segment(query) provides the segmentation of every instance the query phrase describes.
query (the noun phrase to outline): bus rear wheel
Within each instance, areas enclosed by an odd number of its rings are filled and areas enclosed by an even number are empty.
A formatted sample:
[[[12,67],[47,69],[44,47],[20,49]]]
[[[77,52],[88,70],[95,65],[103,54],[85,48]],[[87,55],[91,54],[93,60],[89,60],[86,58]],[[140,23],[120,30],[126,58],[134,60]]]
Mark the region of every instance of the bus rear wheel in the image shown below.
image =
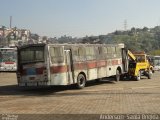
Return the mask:
[[[83,74],[79,74],[77,80],[77,88],[80,89],[84,88],[86,83],[86,79],[84,75]]]

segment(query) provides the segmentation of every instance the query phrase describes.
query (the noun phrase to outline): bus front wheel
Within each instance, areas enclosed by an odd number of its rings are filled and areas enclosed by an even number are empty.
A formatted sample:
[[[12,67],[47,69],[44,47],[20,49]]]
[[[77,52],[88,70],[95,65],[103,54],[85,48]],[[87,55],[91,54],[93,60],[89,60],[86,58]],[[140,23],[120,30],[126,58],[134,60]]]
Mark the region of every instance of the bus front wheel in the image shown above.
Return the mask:
[[[84,75],[83,74],[79,74],[77,80],[77,88],[80,89],[84,88],[86,83],[86,79]]]

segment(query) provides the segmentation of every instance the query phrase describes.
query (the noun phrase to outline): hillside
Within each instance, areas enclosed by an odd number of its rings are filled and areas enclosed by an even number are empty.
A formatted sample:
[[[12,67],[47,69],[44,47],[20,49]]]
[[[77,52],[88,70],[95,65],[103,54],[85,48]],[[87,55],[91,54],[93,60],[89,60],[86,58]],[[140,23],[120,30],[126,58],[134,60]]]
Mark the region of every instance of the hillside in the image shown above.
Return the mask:
[[[128,48],[129,49],[136,51],[144,51],[148,53],[156,55],[160,55],[160,26],[157,26],[153,28],[149,28],[145,27],[141,29],[139,28],[132,28],[131,30],[125,31],[116,31],[107,35],[94,36],[88,37],[83,38],[82,42],[85,43],[124,43]]]

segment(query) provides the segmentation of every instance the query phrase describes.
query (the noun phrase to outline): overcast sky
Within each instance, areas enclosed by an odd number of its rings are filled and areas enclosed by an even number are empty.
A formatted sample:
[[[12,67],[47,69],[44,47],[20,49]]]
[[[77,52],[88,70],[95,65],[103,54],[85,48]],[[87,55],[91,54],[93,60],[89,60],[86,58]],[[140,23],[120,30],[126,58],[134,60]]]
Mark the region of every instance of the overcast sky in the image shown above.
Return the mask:
[[[153,27],[160,24],[160,0],[0,0],[0,25],[4,25],[9,27],[9,18],[11,15],[13,20],[12,27],[17,26],[15,27],[30,29],[32,33],[37,33],[40,35],[45,35],[51,37],[59,37],[63,35],[67,35],[77,37],[81,37],[93,35],[100,35],[110,33],[116,30],[124,30],[124,21],[127,20],[127,29],[130,29],[132,27],[136,27],[143,28],[144,26],[149,27]]]

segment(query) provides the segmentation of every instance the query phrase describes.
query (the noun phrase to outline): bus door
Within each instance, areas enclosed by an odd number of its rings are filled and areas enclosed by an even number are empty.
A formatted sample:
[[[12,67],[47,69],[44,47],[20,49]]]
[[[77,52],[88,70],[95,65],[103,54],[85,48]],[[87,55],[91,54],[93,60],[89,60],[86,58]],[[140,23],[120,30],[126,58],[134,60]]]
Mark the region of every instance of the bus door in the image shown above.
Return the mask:
[[[73,69],[73,64],[72,60],[71,51],[69,50],[65,50],[65,61],[67,68],[66,76],[68,80],[68,84],[73,84],[74,83],[73,80],[73,71],[72,67]]]
[[[128,68],[129,62],[128,57],[128,53],[127,49],[123,48],[122,49],[122,62],[123,70],[124,72],[128,72]]]

